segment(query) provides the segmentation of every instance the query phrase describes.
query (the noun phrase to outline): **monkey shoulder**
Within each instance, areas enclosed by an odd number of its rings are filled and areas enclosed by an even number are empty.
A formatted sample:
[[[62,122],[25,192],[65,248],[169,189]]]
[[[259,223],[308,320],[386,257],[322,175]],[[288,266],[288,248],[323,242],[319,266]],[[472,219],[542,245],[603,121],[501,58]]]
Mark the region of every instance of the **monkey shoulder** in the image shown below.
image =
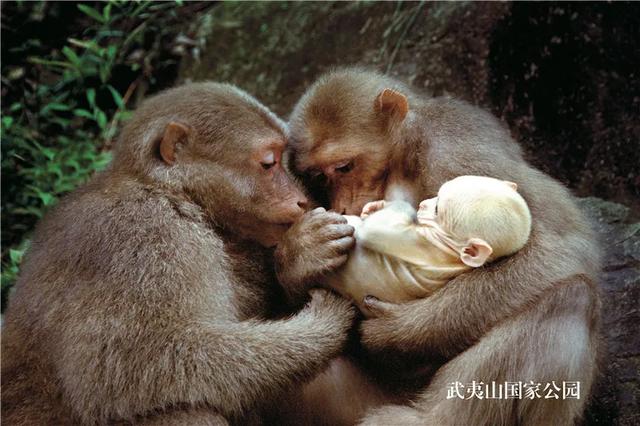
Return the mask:
[[[110,186],[92,183],[67,196],[44,219],[35,233],[30,256],[35,268],[34,272],[42,278],[42,274],[52,270],[57,280],[78,283],[109,282],[114,291],[138,283],[142,286],[151,284],[171,286],[178,283],[199,282],[210,282],[209,278],[224,275],[226,266],[223,244],[219,237],[208,227],[199,213],[199,209],[185,200],[181,200],[170,193],[135,182],[106,181],[114,184]]]
[[[448,158],[452,155],[467,162],[486,163],[488,173],[491,169],[490,164],[499,161],[506,161],[523,162],[523,154],[520,145],[511,137],[510,132],[506,125],[490,112],[478,106],[473,105],[463,100],[450,97],[438,97],[428,99],[416,110],[425,135],[432,145],[432,151],[441,153]]]

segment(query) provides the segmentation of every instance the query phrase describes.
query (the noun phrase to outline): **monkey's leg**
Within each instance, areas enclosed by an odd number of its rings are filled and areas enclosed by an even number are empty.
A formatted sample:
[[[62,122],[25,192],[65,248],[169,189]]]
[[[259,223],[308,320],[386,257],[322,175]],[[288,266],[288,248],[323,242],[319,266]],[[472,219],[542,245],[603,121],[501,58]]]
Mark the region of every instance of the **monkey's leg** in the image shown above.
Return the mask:
[[[363,424],[370,425],[394,424],[475,425],[572,425],[581,415],[595,374],[597,347],[595,308],[596,298],[588,284],[578,276],[560,283],[536,304],[516,317],[497,326],[475,345],[449,362],[440,369],[429,386],[412,407],[388,407],[380,409],[366,417]],[[470,393],[461,392],[465,399],[455,397],[446,399],[454,383],[462,383],[466,388],[473,382],[496,385],[496,399],[472,397]],[[504,382],[527,383],[531,381],[542,384],[531,400],[523,389],[522,396],[506,399]],[[580,399],[563,399],[562,383],[580,381]],[[552,382],[561,387],[559,392],[552,388],[545,390],[546,384]],[[503,388],[501,398],[497,393],[501,383]]]
[[[327,369],[318,375],[310,382],[299,388],[293,389],[287,397],[278,402],[277,406],[273,408],[269,424],[286,425],[331,426],[353,426],[371,408],[391,403],[392,399],[360,370],[353,362],[345,357],[340,357],[333,360]]]

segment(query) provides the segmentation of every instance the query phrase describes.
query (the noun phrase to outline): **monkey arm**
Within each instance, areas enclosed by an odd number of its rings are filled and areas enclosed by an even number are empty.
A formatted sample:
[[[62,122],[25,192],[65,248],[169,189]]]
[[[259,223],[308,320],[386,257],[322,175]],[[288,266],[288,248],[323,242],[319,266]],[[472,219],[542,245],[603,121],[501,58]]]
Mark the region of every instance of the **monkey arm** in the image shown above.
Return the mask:
[[[109,330],[107,338],[101,339],[93,321],[86,321],[83,326],[65,330],[62,341],[82,342],[84,350],[78,352],[73,345],[63,345],[58,362],[61,369],[75,374],[63,374],[63,383],[68,399],[79,413],[95,413],[90,418],[132,418],[159,409],[182,404],[210,406],[223,415],[229,417],[240,415],[265,400],[265,396],[274,397],[289,387],[318,373],[342,350],[354,313],[348,302],[323,290],[313,293],[311,303],[298,314],[285,320],[232,322],[204,316],[181,319],[161,327],[133,327],[125,321],[110,318],[111,324],[121,325]],[[147,311],[142,317],[149,317]]]
[[[451,359],[477,342],[482,336],[499,323],[515,316],[537,303],[545,292],[552,295],[557,291],[554,285],[568,275],[583,273],[584,269],[567,247],[572,246],[553,233],[543,238],[543,231],[539,230],[532,235],[528,246],[510,258],[456,277],[431,296],[402,304],[391,304],[375,300],[367,301],[369,309],[374,311],[379,317],[362,322],[361,329],[363,344],[374,352],[392,350],[402,353],[421,354],[434,358]],[[560,261],[550,261],[545,253],[553,253]]]
[[[363,221],[362,225],[356,229],[355,235],[357,243],[371,250],[387,255],[398,256],[402,253],[406,252],[408,247],[416,247],[417,237],[414,228],[416,211],[410,204],[402,201],[395,201],[387,204],[385,208],[374,213]]]

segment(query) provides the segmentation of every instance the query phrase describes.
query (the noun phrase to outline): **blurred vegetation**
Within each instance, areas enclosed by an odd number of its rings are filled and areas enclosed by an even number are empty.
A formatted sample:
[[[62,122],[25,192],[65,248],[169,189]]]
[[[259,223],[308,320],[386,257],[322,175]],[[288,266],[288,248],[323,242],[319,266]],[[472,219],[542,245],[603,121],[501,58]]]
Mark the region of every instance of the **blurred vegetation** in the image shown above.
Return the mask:
[[[145,94],[171,85],[175,80],[179,60],[190,40],[179,31],[193,13],[209,6],[202,3],[162,2],[133,2],[112,0],[107,2],[2,2],[2,116],[1,120],[2,184],[2,307],[4,311],[8,292],[14,283],[34,225],[61,196],[84,182],[95,172],[104,168],[110,160],[109,148],[122,122],[127,119],[136,100]]]

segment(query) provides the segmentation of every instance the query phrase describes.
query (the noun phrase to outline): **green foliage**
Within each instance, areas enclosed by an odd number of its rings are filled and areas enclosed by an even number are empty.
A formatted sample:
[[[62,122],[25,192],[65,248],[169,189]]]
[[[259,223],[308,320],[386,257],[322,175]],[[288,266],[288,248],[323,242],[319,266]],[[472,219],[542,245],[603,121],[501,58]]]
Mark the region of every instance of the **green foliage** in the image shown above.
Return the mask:
[[[59,41],[46,38],[47,31],[25,38],[17,31],[12,40],[5,37],[5,13],[3,9],[3,59],[2,70],[3,96],[0,138],[2,142],[2,294],[3,310],[8,292],[15,281],[21,259],[29,243],[29,235],[36,221],[65,194],[84,182],[94,173],[106,167],[111,157],[109,150],[120,124],[130,116],[127,106],[131,97],[140,86],[150,87],[153,62],[167,59],[148,51],[162,47],[160,42],[168,33],[167,20],[176,18],[176,10],[183,6],[178,2],[132,2],[112,0],[107,2],[82,2],[69,12],[69,5],[55,2],[19,3],[10,5],[9,22],[23,20],[17,27],[40,25],[43,20],[57,20],[52,25],[63,25],[66,32]]]

